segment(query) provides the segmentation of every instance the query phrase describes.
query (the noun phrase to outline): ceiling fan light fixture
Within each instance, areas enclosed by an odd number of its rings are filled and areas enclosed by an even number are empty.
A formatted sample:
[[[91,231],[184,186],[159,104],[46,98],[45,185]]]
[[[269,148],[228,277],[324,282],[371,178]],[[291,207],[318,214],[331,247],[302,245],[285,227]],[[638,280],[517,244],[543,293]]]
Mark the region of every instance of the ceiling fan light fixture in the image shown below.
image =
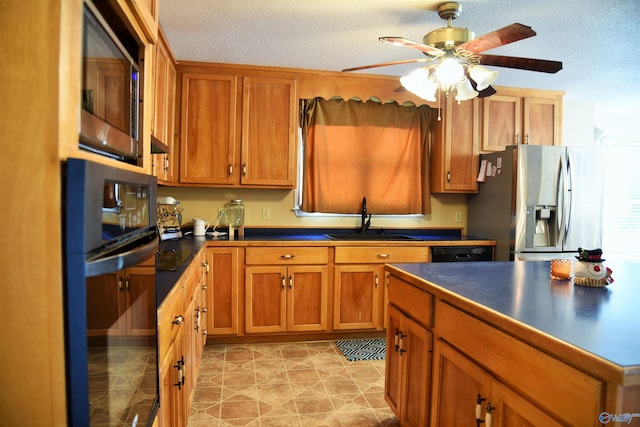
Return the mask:
[[[406,76],[401,77],[400,81],[403,87],[423,99],[430,101],[436,101],[435,93],[439,86],[429,78],[429,71],[425,68],[418,68]]]
[[[456,87],[457,93],[455,98],[458,102],[475,98],[479,95],[478,91],[474,90],[469,80],[465,78],[465,79],[457,83],[455,87]]]
[[[499,74],[497,71],[492,71],[481,65],[477,64],[469,67],[469,75],[473,80],[476,84],[477,90],[480,91],[485,89],[495,82]]]
[[[441,86],[446,87],[452,87],[463,79],[464,75],[464,71],[463,67],[455,58],[451,57],[446,57],[437,67],[435,73],[437,79]]]

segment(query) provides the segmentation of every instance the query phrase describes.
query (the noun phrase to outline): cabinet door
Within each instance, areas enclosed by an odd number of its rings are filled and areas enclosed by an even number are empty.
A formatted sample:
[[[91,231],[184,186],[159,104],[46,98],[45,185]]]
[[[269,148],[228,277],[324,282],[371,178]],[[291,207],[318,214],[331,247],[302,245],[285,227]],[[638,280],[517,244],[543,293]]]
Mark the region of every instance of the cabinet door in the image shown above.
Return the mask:
[[[431,376],[431,365],[432,333],[404,315],[394,306],[389,306],[389,327],[387,331],[387,356],[385,382],[385,398],[403,426],[427,426],[429,404]]]
[[[521,98],[518,96],[499,95],[497,94],[483,99],[483,126],[482,151],[502,151],[508,146],[520,143],[521,135]]]
[[[478,146],[480,137],[479,124],[479,117],[480,101],[476,99],[459,103],[451,98],[447,98],[444,114],[444,119],[440,122],[434,121],[436,127],[433,134],[431,161],[431,191],[435,193],[462,192],[477,192],[478,152]]]
[[[405,316],[401,330],[403,334],[401,349],[406,350],[401,355],[404,370],[402,390],[405,397],[402,401],[401,414],[401,420],[404,426],[422,426],[427,425],[429,404],[431,376],[432,333]]]
[[[381,326],[379,320],[381,295],[383,287],[384,273],[383,267],[374,265],[340,265],[335,267],[334,293],[334,320],[333,325],[335,330],[352,329],[374,329]]]
[[[180,160],[180,183],[209,184],[231,184],[238,181],[238,174],[236,157],[236,124],[237,76],[184,73],[182,79]]]
[[[553,98],[548,99],[540,98],[525,98],[523,102],[523,125],[524,143],[535,145],[546,145],[550,146],[557,145],[561,145],[561,108],[559,98]]]
[[[152,154],[152,169],[154,174],[160,182],[173,183],[173,165],[176,154],[173,147],[175,114],[175,103],[176,73],[174,63],[165,40],[161,31],[159,40],[156,46],[156,54],[154,82],[154,111],[152,131],[154,137],[166,145],[171,153]]]
[[[566,424],[560,423],[546,414],[536,407],[501,383],[493,382],[492,387],[491,400],[493,408],[491,412],[492,416],[493,425],[501,427],[534,427],[538,426],[559,427]],[[486,417],[486,410],[483,410],[483,418]],[[594,425],[598,421],[594,419]]]
[[[209,335],[237,335],[238,331],[238,248],[228,248],[207,248],[207,256],[210,272],[208,276],[207,294],[208,298],[207,305],[207,331]]]
[[[89,336],[125,335],[126,331],[126,319],[122,315],[125,311],[125,272],[123,270],[116,273],[87,278],[87,332]]]
[[[287,331],[326,331],[327,327],[327,266],[297,266],[287,268]]]
[[[385,399],[388,404],[397,417],[400,418],[400,412],[402,396],[402,378],[403,372],[401,363],[402,362],[399,343],[399,335],[402,329],[402,319],[404,316],[396,307],[388,306],[386,337],[385,385]]]
[[[296,146],[297,108],[296,79],[244,77],[243,82],[242,158],[242,168],[241,183],[248,185],[294,187],[296,175]]]
[[[126,304],[129,308],[126,313],[127,335],[142,336],[154,336],[156,333],[156,324],[157,320],[156,315],[155,287],[156,283],[155,269],[151,267],[138,267],[126,270]]]
[[[246,277],[245,284],[245,327],[247,333],[270,333],[286,331],[286,267],[255,266],[245,268]]]
[[[434,362],[432,396],[433,401],[431,419],[431,426],[448,427],[455,427],[472,424],[476,417],[476,407],[478,396],[484,399],[488,399],[491,388],[491,377],[474,363],[440,340],[436,340],[434,351]],[[489,402],[495,407],[495,403],[485,400],[481,404],[484,409]]]

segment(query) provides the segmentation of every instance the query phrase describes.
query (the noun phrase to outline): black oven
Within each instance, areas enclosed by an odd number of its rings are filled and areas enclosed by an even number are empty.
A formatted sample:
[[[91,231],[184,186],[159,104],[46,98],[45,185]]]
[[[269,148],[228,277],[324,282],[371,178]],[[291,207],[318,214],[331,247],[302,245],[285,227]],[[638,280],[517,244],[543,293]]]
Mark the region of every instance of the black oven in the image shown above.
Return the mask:
[[[70,426],[104,425],[151,425],[158,407],[157,313],[155,264],[159,242],[156,226],[157,181],[155,177],[115,168],[81,159],[69,158],[63,168],[64,189],[63,198],[65,341],[68,418]]]

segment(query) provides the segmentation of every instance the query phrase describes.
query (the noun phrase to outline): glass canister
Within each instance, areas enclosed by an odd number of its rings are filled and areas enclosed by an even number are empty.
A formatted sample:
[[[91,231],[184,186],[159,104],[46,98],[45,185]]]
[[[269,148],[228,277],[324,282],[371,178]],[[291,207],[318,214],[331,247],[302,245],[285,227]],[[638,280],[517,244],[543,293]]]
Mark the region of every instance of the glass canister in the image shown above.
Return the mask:
[[[234,239],[235,231],[237,230],[239,236],[243,236],[244,224],[244,205],[242,200],[232,200],[224,205],[224,215],[225,221],[229,228],[229,235],[230,239]]]

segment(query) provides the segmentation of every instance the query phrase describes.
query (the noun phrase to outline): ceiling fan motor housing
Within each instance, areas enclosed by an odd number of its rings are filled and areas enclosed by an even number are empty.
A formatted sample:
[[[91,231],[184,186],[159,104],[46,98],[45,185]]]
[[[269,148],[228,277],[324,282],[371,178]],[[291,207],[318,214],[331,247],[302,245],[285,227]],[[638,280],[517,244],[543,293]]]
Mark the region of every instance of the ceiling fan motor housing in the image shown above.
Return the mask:
[[[447,27],[439,29],[430,32],[423,37],[423,43],[441,49],[446,50],[467,42],[473,40],[475,37],[475,33],[465,28],[455,27]]]

